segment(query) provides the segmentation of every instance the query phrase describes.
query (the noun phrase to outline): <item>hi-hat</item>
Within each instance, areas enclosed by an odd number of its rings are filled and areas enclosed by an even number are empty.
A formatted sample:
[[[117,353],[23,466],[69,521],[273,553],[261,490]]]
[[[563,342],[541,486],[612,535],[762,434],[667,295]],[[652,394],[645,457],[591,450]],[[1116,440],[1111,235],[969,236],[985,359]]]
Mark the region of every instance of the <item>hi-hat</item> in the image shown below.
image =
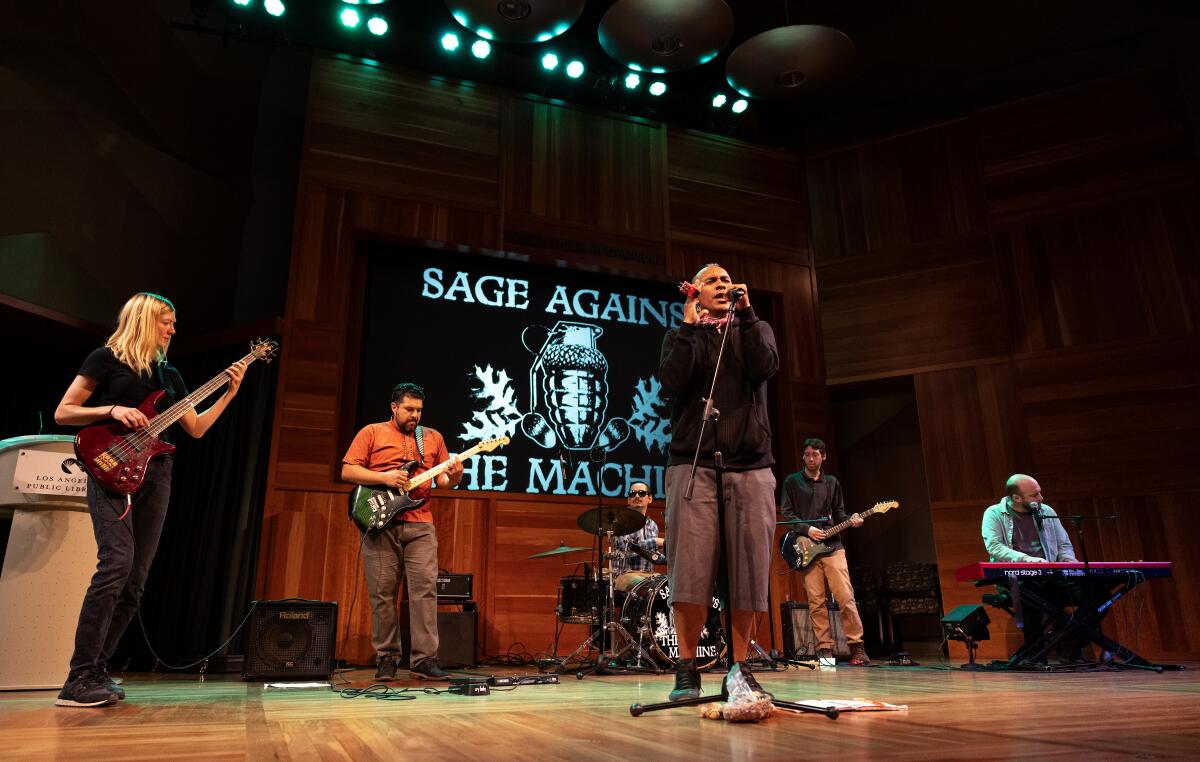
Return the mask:
[[[598,29],[599,42],[611,58],[632,69],[655,73],[679,71],[699,66],[715,58],[728,43],[734,31],[734,15],[724,0],[618,0],[604,15]]]
[[[792,25],[772,29],[750,38],[736,48],[726,63],[727,81],[733,88],[747,97],[762,98],[786,98],[811,91],[827,83],[849,66],[855,55],[855,45],[847,35],[831,27],[815,25]]]
[[[581,514],[577,520],[577,524],[583,531],[597,535],[604,535],[611,529],[613,536],[621,536],[635,532],[642,528],[646,522],[646,517],[634,509],[623,506],[614,506],[590,509]]]
[[[549,550],[529,555],[529,559],[538,558],[590,550],[588,547],[579,547],[567,546],[563,543],[559,547]]]
[[[456,21],[479,36],[490,40],[521,43],[544,42],[565,33],[578,19],[584,10],[585,0],[445,0],[445,4]]]

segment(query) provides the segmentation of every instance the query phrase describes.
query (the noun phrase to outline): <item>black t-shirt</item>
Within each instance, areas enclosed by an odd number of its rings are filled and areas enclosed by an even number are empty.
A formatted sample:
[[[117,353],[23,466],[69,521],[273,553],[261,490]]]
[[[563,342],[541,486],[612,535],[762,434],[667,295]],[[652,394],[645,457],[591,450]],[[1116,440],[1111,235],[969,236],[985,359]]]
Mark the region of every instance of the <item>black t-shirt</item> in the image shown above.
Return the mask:
[[[116,359],[111,349],[104,345],[89,354],[77,373],[96,381],[97,387],[89,399],[90,406],[105,407],[114,405],[137,407],[152,393],[160,389],[166,391],[166,398],[157,406],[160,413],[188,393],[179,371],[167,362],[151,363],[150,375],[138,375],[132,368]],[[165,441],[172,441],[173,425],[159,437]]]

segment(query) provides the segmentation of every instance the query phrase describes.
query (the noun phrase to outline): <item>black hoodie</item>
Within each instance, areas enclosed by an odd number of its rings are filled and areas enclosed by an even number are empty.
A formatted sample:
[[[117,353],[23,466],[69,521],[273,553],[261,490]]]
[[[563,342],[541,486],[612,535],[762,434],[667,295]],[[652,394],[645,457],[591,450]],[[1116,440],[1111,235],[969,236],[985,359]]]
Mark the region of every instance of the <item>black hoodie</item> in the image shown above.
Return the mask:
[[[766,383],[779,368],[779,359],[774,334],[769,324],[756,318],[752,307],[736,311],[713,396],[720,415],[716,426],[725,467],[731,470],[749,470],[773,465],[771,435],[768,417]],[[703,399],[708,395],[722,335],[713,328],[685,323],[666,332],[663,342],[658,375],[664,390],[672,398],[671,437],[668,465],[690,464],[694,454],[704,408]],[[712,468],[713,426],[711,422],[706,428],[699,464]]]

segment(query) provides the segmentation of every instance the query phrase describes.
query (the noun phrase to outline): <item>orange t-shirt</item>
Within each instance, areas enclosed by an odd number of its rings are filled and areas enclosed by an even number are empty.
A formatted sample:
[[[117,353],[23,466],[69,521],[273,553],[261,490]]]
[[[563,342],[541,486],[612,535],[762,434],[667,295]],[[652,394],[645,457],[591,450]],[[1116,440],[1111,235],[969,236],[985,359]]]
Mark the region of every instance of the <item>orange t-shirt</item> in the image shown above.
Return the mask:
[[[387,421],[368,425],[357,433],[342,462],[346,464],[361,466],[373,471],[382,472],[398,468],[410,461],[420,460],[414,435],[400,431],[392,418]],[[424,458],[420,465],[426,470],[450,459],[442,434],[433,429],[422,426]],[[402,521],[432,523],[433,518],[428,502],[420,507],[402,514]]]

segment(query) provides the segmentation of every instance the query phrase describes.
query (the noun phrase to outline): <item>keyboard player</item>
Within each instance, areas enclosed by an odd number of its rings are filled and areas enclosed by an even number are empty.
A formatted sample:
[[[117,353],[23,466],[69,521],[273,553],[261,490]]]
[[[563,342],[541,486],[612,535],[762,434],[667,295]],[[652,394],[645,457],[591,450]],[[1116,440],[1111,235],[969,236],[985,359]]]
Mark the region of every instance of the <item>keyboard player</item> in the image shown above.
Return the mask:
[[[1073,546],[1064,526],[1053,509],[1042,502],[1042,490],[1036,479],[1024,474],[1014,474],[1006,481],[1006,496],[984,512],[982,524],[983,540],[991,562],[1077,562]],[[1079,605],[1086,595],[1086,586],[1081,580],[1040,579],[1020,582],[1021,589],[1033,589],[1062,606]],[[1020,606],[1020,591],[1013,588],[1011,592],[1018,625],[1022,629],[1026,645],[1034,643],[1042,634],[1044,627],[1044,615],[1032,606]],[[1072,641],[1060,649],[1059,655],[1069,661],[1080,661],[1082,643]]]

